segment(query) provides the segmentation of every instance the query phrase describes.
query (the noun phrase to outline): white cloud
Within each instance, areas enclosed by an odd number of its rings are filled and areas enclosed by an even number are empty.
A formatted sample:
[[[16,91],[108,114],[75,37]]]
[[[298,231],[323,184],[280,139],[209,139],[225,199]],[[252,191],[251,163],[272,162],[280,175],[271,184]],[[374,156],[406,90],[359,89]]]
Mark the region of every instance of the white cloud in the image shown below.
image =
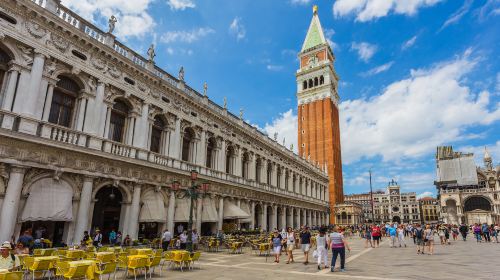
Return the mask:
[[[87,20],[94,22],[98,19],[104,19],[106,23],[108,18],[112,15],[115,15],[118,20],[116,24],[115,34],[119,37],[125,38],[130,37],[141,37],[146,34],[151,33],[155,24],[154,20],[147,11],[153,0],[136,0],[132,1],[126,0],[114,0],[110,1],[94,0],[62,0],[62,4],[68,7],[76,12]],[[107,25],[102,28],[107,32]]]
[[[401,47],[403,51],[404,50],[405,50],[413,46],[415,43],[417,39],[417,35],[414,36],[408,40],[403,43]]]
[[[496,143],[477,146],[470,146],[470,145],[458,147],[454,147],[454,150],[459,152],[474,153],[474,155],[475,161],[478,166],[484,166],[484,162],[483,160],[484,156],[485,148],[486,147],[489,153],[492,158],[493,162],[494,165],[498,165],[500,161],[500,141],[497,141]]]
[[[292,108],[286,112],[279,115],[279,117],[273,120],[271,124],[266,123],[266,124],[263,130],[268,135],[273,138],[274,133],[278,133],[278,143],[282,143],[284,137],[286,141],[286,147],[290,149],[290,144],[293,144],[293,148],[295,153],[297,153],[297,140],[298,120],[297,115],[293,113]]]
[[[231,23],[229,27],[229,33],[236,37],[237,41],[238,41],[245,38],[246,34],[246,30],[244,25],[241,22],[241,18],[237,17],[235,17]]]
[[[472,93],[470,88],[463,84],[464,77],[476,66],[478,60],[470,58],[470,50],[455,60],[438,64],[428,69],[412,70],[409,78],[395,82],[386,87],[381,94],[370,98],[344,101],[340,104],[343,161],[348,164],[364,158],[371,158],[380,155],[385,161],[410,157],[417,158],[432,151],[439,145],[463,139],[468,135],[464,132],[468,126],[488,125],[500,119],[500,104],[491,104],[488,92],[484,91],[478,94]]]
[[[310,0],[290,0],[290,3],[294,5],[306,5],[310,3],[312,1]]]
[[[416,14],[419,8],[432,6],[443,0],[367,0],[336,0],[333,6],[333,12],[335,16],[340,17],[352,14],[356,14],[356,21],[364,22],[380,18],[386,16],[392,12],[396,14],[411,15],[409,16]]]
[[[441,27],[439,31],[443,30],[444,29],[448,26],[455,23],[459,22],[462,17],[466,14],[467,14],[471,7],[473,2],[472,0],[466,0],[460,8],[451,15],[448,18]]]
[[[377,50],[378,48],[376,45],[370,44],[366,42],[356,43],[358,42],[353,42],[351,46],[351,50],[353,50],[357,51],[359,58],[360,59],[366,62],[368,62],[373,56]]]
[[[188,43],[192,43],[215,32],[213,29],[206,27],[202,27],[204,28],[199,28],[194,30],[188,31],[169,31],[165,33],[161,36],[161,41],[165,43],[179,42]]]
[[[429,191],[424,191],[426,192],[423,192],[417,195],[417,199],[420,199],[426,197],[433,197],[434,195],[433,193]]]
[[[394,62],[395,61],[391,61],[389,62],[384,64],[373,68],[365,72],[361,73],[361,76],[367,77],[368,76],[372,76],[386,71],[390,69],[392,66]]]
[[[188,8],[194,8],[196,7],[195,3],[191,0],[168,0],[167,4],[169,5],[171,10],[184,10]]]
[[[266,67],[267,70],[272,71],[279,71],[283,70],[283,66],[281,65],[276,65],[268,64]]]
[[[335,33],[334,29],[325,28],[324,30],[324,34],[326,39],[330,46],[333,50],[340,50],[339,45],[334,42],[332,38]]]

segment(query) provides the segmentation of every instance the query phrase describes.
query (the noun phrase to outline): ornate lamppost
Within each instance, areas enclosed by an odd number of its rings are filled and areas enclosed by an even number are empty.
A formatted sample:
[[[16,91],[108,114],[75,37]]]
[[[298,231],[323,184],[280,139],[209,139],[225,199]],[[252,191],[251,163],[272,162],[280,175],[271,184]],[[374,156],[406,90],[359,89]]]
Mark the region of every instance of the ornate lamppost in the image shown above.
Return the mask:
[[[191,185],[186,188],[181,190],[181,184],[177,181],[172,182],[172,190],[177,191],[177,196],[180,200],[186,197],[189,197],[190,201],[189,217],[188,226],[188,237],[186,246],[188,251],[191,253],[193,252],[192,231],[194,202],[198,199],[206,196],[209,188],[209,184],[205,182],[201,183],[197,182],[198,173],[196,170],[192,170],[190,175]],[[199,219],[202,217],[196,217]]]

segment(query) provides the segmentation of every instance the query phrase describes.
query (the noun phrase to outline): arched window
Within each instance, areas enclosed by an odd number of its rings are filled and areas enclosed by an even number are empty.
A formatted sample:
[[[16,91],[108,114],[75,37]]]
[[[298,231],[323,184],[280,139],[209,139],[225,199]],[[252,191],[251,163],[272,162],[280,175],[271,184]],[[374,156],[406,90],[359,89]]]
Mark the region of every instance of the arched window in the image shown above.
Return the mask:
[[[309,79],[308,86],[310,88],[314,87],[313,86],[313,80],[311,79]]]
[[[166,126],[164,121],[160,116],[156,116],[153,123],[152,128],[151,135],[150,150],[153,152],[160,153],[160,151],[162,147],[162,134]]]
[[[242,177],[246,179],[248,179],[248,175],[249,159],[249,153],[247,152],[245,152],[242,157]]]
[[[207,144],[206,161],[206,167],[209,168],[213,168],[214,164],[215,156],[216,140],[214,137],[210,137]]]
[[[129,109],[128,105],[121,100],[117,100],[113,106],[111,112],[110,121],[110,125],[108,137],[110,140],[118,142],[124,142],[126,125],[126,120],[129,114]]]
[[[288,190],[289,188],[289,171],[287,171],[289,170],[285,171],[285,189]]]
[[[276,169],[276,186],[279,188],[281,185],[281,166],[277,166]]]
[[[189,127],[184,130],[182,142],[182,160],[185,161],[191,161],[192,157],[192,147],[194,143],[194,136],[195,138],[194,130]]]
[[[233,174],[233,161],[235,153],[234,148],[233,146],[229,145],[226,150],[226,173],[231,174]]]
[[[473,196],[466,200],[464,204],[464,211],[466,212],[476,210],[480,210],[491,211],[491,204],[486,198],[479,196]]]
[[[318,86],[319,84],[318,77],[315,77],[314,80],[314,86]]]
[[[322,74],[320,77],[319,84],[322,85],[324,84],[324,77]]]
[[[307,88],[307,81],[303,81],[303,90],[306,90]]]
[[[67,127],[71,127],[76,99],[80,90],[79,86],[76,82],[69,78],[64,76],[61,76],[54,89],[53,95],[51,103],[50,112],[48,122]]]

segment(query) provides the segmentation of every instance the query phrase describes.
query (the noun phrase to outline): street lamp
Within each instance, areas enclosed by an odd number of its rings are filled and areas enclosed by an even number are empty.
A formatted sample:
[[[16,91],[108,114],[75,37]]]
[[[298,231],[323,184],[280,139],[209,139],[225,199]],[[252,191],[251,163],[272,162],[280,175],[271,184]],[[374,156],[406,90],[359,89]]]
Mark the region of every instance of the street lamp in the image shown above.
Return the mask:
[[[172,182],[171,189],[177,192],[177,196],[180,200],[188,196],[190,199],[190,205],[188,227],[188,237],[186,246],[188,251],[191,253],[193,252],[192,233],[193,217],[193,213],[194,203],[198,198],[206,196],[209,189],[209,183],[204,182],[200,184],[197,184],[198,174],[197,170],[192,170],[190,175],[191,183],[190,187],[181,190],[181,184],[177,181]]]

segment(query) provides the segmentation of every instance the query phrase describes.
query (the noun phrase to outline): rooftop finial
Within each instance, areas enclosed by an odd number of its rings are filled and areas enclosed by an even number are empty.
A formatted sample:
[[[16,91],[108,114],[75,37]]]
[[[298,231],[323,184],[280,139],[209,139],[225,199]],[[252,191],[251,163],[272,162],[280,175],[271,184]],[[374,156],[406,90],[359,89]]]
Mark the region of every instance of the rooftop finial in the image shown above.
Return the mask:
[[[319,6],[315,5],[313,7],[313,14],[316,15],[318,11],[318,7]]]

